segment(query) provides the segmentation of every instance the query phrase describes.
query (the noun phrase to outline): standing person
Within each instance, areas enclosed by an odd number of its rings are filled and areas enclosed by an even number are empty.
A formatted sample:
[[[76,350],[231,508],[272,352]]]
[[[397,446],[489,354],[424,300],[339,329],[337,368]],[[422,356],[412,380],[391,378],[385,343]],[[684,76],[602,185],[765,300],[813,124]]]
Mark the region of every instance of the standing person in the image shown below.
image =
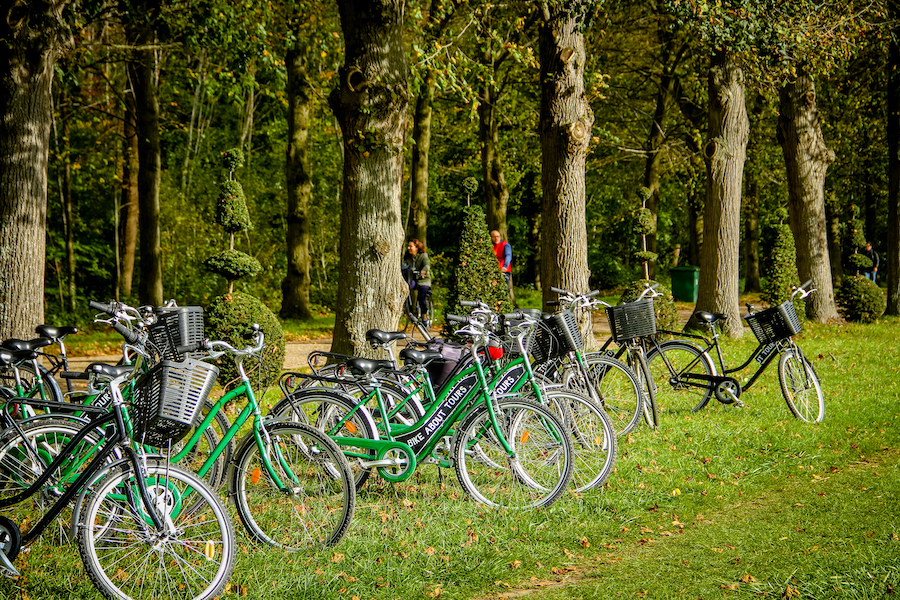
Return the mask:
[[[490,235],[495,255],[498,261],[499,268],[504,275],[507,284],[511,291],[511,266],[512,254],[511,245],[506,241],[502,239],[498,230],[492,230]]]
[[[866,277],[876,283],[878,269],[880,261],[879,254],[874,249],[871,242],[867,241],[865,247],[863,254],[872,261],[872,266],[865,269],[864,273]]]
[[[432,285],[430,270],[430,261],[423,243],[417,239],[413,239],[408,242],[407,249],[407,254],[404,260],[404,268],[409,269],[407,276],[411,293],[414,289],[418,291],[417,302],[419,310],[419,316],[427,316],[427,295]]]

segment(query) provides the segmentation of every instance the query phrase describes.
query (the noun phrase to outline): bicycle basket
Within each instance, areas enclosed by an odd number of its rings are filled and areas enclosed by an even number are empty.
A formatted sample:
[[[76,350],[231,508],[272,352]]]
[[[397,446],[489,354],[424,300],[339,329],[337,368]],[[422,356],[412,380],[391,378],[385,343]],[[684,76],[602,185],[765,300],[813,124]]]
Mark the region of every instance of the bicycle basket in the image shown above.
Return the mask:
[[[133,438],[140,443],[163,448],[170,442],[177,442],[194,426],[203,404],[210,393],[219,371],[215,365],[190,358],[180,362],[164,360],[149,370],[136,385],[130,413],[133,429]]]
[[[529,348],[535,363],[540,364],[552,358],[556,358],[579,349],[583,346],[583,340],[578,326],[576,317],[572,311],[568,310],[542,317],[541,322],[535,330]]]
[[[183,307],[157,307],[155,311],[158,319],[156,323],[149,327],[150,340],[156,348],[161,359],[180,360],[186,357],[195,357],[202,356],[203,352],[194,352],[183,354],[176,352],[177,347],[192,345],[204,341],[204,325],[203,308],[199,306],[185,306]]]
[[[641,337],[653,335],[657,332],[654,304],[652,298],[645,299],[605,308],[613,339],[618,343]]]
[[[792,301],[789,300],[781,304],[746,316],[746,320],[760,344],[769,344],[792,336],[800,332],[802,328],[796,310]]]

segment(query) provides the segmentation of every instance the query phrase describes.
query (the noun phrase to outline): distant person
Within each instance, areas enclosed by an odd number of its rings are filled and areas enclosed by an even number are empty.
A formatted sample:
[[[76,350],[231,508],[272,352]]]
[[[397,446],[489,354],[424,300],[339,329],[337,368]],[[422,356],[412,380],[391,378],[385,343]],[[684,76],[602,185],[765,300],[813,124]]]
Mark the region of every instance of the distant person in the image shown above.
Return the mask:
[[[504,275],[507,285],[511,290],[511,268],[512,252],[511,245],[506,241],[502,239],[498,230],[492,230],[490,235],[495,255],[498,261],[498,265],[500,270]]]
[[[879,254],[874,249],[871,242],[866,242],[865,248],[863,254],[872,261],[872,265],[864,270],[864,275],[874,283],[876,283],[878,269],[880,261]]]
[[[407,254],[404,259],[403,267],[406,271],[410,292],[417,291],[417,303],[420,316],[427,315],[427,295],[432,285],[430,270],[430,260],[427,254],[423,243],[417,239],[413,239],[408,242],[407,249]]]

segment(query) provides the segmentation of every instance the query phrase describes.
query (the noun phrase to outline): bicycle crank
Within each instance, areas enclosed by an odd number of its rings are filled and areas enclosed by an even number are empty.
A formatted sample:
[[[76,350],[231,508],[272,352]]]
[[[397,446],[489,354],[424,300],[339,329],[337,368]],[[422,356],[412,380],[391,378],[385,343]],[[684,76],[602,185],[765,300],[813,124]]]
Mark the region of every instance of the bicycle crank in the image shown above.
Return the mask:
[[[739,398],[742,392],[741,384],[735,379],[728,377],[722,377],[715,389],[715,394],[718,401],[723,404],[733,404],[741,408],[745,406]]]

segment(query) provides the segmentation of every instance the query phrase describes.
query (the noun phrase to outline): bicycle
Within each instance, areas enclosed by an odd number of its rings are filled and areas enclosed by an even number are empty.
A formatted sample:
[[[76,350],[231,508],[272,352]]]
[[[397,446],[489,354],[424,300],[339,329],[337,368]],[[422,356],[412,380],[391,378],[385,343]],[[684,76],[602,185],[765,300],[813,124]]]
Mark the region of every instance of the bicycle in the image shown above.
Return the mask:
[[[816,290],[807,288],[812,284],[811,280],[793,289],[790,299],[779,305],[760,311],[748,304],[748,314],[744,317],[759,342],[743,364],[731,369],[726,368],[719,342],[718,323],[726,319],[725,315],[701,311],[696,314],[697,320],[711,331],[712,339],[693,334],[680,334],[700,343],[684,340],[673,340],[660,343],[649,351],[649,361],[658,385],[660,401],[671,407],[691,405],[693,413],[705,407],[713,394],[721,404],[743,407],[741,395],[754,384],[775,358],[779,356],[778,373],[780,387],[790,412],[798,419],[807,422],[820,422],[824,417],[824,400],[819,379],[814,368],[793,339],[802,329],[793,301],[795,297],[805,298]],[[744,370],[755,360],[760,365],[744,384],[731,376]],[[721,374],[717,374],[716,366],[708,355],[714,348]]]
[[[300,389],[287,395],[272,410],[272,414],[288,414],[329,434],[348,456],[355,473],[357,489],[361,488],[374,469],[385,480],[394,483],[409,479],[420,462],[454,468],[464,490],[475,500],[492,507],[529,508],[548,506],[560,498],[573,474],[573,447],[562,422],[552,410],[531,400],[503,395],[520,378],[520,374],[511,374],[500,382],[490,382],[478,356],[488,337],[484,324],[477,317],[467,318],[448,315],[449,322],[464,324],[458,333],[470,338],[469,352],[473,360],[457,373],[426,410],[426,414],[412,425],[393,423],[380,383],[373,374],[387,362],[355,357],[347,361],[347,368],[367,383],[360,398],[321,388]]]
[[[24,535],[14,520],[6,515],[0,516],[0,568],[4,575],[16,577],[20,575],[13,563],[21,548],[37,539],[67,506],[74,505],[70,530],[78,539],[80,556],[93,583],[106,598],[151,599],[164,594],[171,598],[206,599],[220,595],[232,572],[236,543],[230,517],[215,492],[197,475],[144,453],[132,446],[125,400],[119,386],[134,375],[126,372],[110,381],[111,399],[110,407],[85,406],[81,409],[90,416],[89,421],[48,458],[48,440],[28,429],[30,436],[3,410],[0,415],[16,435],[6,435],[0,452],[0,508],[19,507],[26,518],[31,519],[49,502],[49,507]],[[202,388],[170,383],[164,388],[149,389],[152,382],[136,394],[131,422],[134,434],[176,440],[188,430],[194,414],[191,408],[202,394]],[[87,454],[81,453],[86,445],[96,449]]]
[[[415,288],[410,290],[403,307],[402,327],[401,331],[405,333],[412,326],[411,335],[420,334],[425,341],[429,341],[432,337],[429,330],[434,323],[434,307],[431,287],[426,294],[426,309],[425,314],[421,314],[417,296],[419,290]],[[419,272],[409,268],[406,264],[401,269],[408,287],[417,278]]]

